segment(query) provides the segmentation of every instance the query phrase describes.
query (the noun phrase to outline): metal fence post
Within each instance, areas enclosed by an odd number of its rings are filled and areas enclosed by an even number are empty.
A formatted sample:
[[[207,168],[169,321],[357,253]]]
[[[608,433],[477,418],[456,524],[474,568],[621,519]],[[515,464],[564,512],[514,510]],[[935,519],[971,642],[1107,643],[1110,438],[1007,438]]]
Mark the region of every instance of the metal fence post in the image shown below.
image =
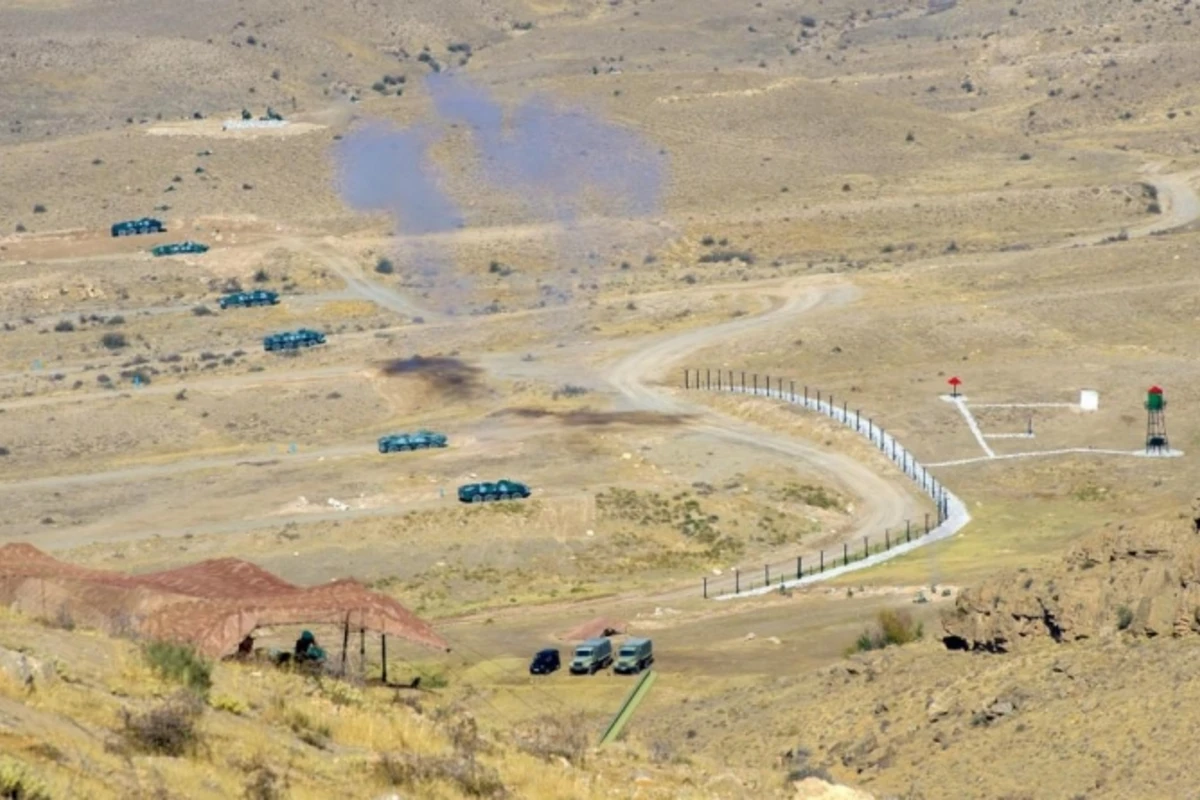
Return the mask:
[[[885,528],[885,551],[890,550],[890,534],[889,530]]]
[[[848,564],[848,543],[844,543],[843,546],[844,550],[843,559],[843,564],[844,566]]]
[[[735,567],[735,594],[740,593],[740,574],[739,570]]]
[[[860,421],[860,414],[861,410],[856,408],[856,426],[855,424],[856,431],[860,432],[861,428]]]
[[[905,534],[906,538],[906,542],[911,542],[911,521],[906,519],[906,530]]]
[[[769,586],[770,584],[769,569],[769,565],[764,565],[764,585]]]
[[[708,597],[707,586],[707,577],[703,577],[703,595],[706,600]]]
[[[741,389],[744,393],[746,386],[746,375],[745,371],[741,371]]]
[[[733,377],[733,371],[729,369],[728,374],[728,387],[731,392],[734,386]]]
[[[778,396],[782,399],[784,395],[783,390],[783,379],[779,377],[778,382]]]
[[[848,423],[848,410],[847,401],[843,400],[843,415],[842,419],[843,423]]]
[[[798,556],[797,559],[797,574],[796,572],[797,579],[801,579],[803,575],[802,556]]]
[[[930,529],[929,520],[929,514],[927,511],[925,514],[925,532],[927,535]]]
[[[806,384],[803,389],[803,398],[806,409],[808,405],[808,388]]]
[[[870,552],[869,549],[869,537],[864,535],[864,559],[868,557]]]
[[[820,410],[821,400],[821,393],[819,389],[816,392],[816,398],[817,410]]]
[[[754,394],[758,394],[758,377],[756,373],[753,376],[753,382]]]
[[[771,380],[769,374],[765,376],[765,380],[766,396],[770,397],[771,393]]]
[[[795,382],[790,380],[790,392],[791,402],[795,403],[796,398],[795,391]]]
[[[690,368],[684,368],[684,380],[685,390],[690,388],[690,377],[689,379],[690,372]]]
[[[711,370],[706,368],[706,387],[705,385],[706,390],[711,390]]]
[[[820,554],[819,571],[822,572],[824,571],[824,551],[821,549]]]
[[[722,371],[718,369],[717,374],[717,391],[722,391]]]

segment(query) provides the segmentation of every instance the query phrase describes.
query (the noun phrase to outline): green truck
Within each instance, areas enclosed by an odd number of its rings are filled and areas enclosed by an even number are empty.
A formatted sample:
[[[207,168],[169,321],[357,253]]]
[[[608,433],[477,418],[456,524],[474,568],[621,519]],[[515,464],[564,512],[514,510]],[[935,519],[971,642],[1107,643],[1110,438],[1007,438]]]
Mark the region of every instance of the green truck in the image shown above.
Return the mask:
[[[630,638],[621,643],[614,666],[614,672],[621,674],[638,674],[651,665],[654,660],[652,649],[652,640],[645,638]]]
[[[613,650],[611,641],[605,637],[599,637],[585,641],[575,649],[569,670],[573,674],[593,674],[613,664]]]

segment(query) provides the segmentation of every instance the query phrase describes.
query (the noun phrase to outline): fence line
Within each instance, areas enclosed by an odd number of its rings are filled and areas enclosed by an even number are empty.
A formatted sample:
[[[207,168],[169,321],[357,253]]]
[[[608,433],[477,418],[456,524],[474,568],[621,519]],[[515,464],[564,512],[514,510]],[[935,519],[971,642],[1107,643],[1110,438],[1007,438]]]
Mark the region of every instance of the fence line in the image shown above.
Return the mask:
[[[746,394],[789,402],[823,414],[849,427],[872,442],[933,500],[936,508],[936,521],[931,525],[930,514],[926,514],[922,525],[906,521],[904,531],[887,529],[873,537],[864,535],[861,549],[847,543],[828,560],[823,550],[815,557],[816,563],[805,565],[803,555],[792,561],[764,564],[760,584],[758,576],[750,576],[735,567],[733,576],[703,579],[703,596],[721,599],[755,595],[829,579],[887,561],[923,545],[948,538],[963,528],[971,519],[966,507],[958,497],[948,490],[893,437],[858,409],[851,410],[844,399],[840,409],[830,393],[823,400],[821,391],[804,386],[798,392],[795,381],[789,381],[785,390],[783,378],[764,375],[761,385],[759,375],[738,370],[684,369],[684,389]],[[730,584],[730,591],[714,594],[717,583]]]

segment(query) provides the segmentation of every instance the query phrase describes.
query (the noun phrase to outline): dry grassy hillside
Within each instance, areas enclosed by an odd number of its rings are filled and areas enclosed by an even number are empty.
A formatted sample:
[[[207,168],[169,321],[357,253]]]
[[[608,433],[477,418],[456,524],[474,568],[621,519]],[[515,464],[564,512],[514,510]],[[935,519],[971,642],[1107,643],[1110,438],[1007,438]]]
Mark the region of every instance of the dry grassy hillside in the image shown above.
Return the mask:
[[[1188,665],[1196,656],[1196,532],[1190,519],[1166,518],[1151,522],[1134,518],[1096,530],[1054,566],[1007,571],[977,588],[960,592],[940,623],[926,623],[923,641],[854,656],[813,676],[783,675],[774,680],[715,694],[698,689],[689,703],[691,715],[711,721],[689,733],[688,751],[726,757],[730,764],[764,764],[773,758],[780,771],[826,775],[848,781],[880,797],[943,798],[980,797],[1186,797],[1190,787],[1186,763],[1196,724]],[[645,735],[685,745],[664,719],[646,723]],[[733,735],[745,743],[734,753],[725,745]]]
[[[884,798],[1186,797],[1198,548],[1187,513],[1198,472],[1196,248],[1200,248],[1200,70],[1192,2],[1016,0],[415,0],[403,3],[134,0],[19,0],[0,7],[0,523],[0,542],[27,542],[77,564],[139,573],[235,555],[304,585],[352,575],[431,620],[454,653],[393,653],[392,679],[423,676],[425,692],[378,687],[373,669],[340,683],[222,662],[194,696],[180,692],[179,656],[145,655],[140,644],[0,613],[0,797],[161,797],[856,797],[840,780]],[[953,537],[833,582],[746,599],[745,588],[919,527],[932,504],[888,457],[844,425],[778,401],[681,389],[683,367],[792,380],[882,425],[963,501],[972,522]],[[616,746],[590,749],[634,680],[617,674],[529,676],[534,651],[574,646],[563,632],[600,616],[655,640],[657,683]],[[1166,386],[1172,458],[1144,459],[1144,392]],[[478,507],[459,502],[458,486],[503,478],[529,483],[532,496]],[[377,437],[427,427],[448,435],[446,449],[381,453]],[[265,335],[305,326],[328,337],[313,349],[266,352]],[[111,223],[147,215],[165,220],[164,233],[112,238]],[[278,292],[278,305],[220,308],[221,297],[250,288]],[[223,130],[223,122],[272,108],[287,125]],[[211,246],[202,254],[154,257],[152,246],[189,239]],[[742,597],[717,601],[704,593],[732,582]],[[1099,391],[1098,410],[1080,408],[1080,390]],[[967,400],[941,398],[956,375]]]

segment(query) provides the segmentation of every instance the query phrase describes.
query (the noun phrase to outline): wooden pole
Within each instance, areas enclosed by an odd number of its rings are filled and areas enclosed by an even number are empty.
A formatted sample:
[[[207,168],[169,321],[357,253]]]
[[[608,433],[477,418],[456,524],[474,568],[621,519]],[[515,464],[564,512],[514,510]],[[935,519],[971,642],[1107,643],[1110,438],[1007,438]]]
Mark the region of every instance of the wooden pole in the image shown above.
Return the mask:
[[[381,635],[381,650],[382,672],[382,681],[385,686],[388,682],[387,667],[388,669],[386,635],[385,633]]]
[[[347,657],[350,628],[349,623],[349,616],[347,615],[344,625],[344,633],[343,637],[341,661],[342,673],[343,677],[346,673]]]
[[[359,669],[364,679],[366,675],[366,659],[365,636],[365,628],[360,627],[360,664]]]

